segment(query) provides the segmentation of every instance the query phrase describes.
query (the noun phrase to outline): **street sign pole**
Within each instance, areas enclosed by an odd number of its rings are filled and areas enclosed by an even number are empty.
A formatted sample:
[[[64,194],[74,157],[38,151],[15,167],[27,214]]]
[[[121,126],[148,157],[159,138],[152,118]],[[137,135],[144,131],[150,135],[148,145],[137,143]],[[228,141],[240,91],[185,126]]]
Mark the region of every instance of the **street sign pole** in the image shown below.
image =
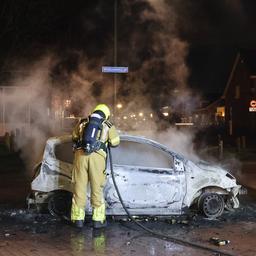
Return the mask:
[[[116,68],[117,64],[117,0],[115,0],[114,7],[114,65]],[[113,121],[115,121],[116,112],[116,108],[117,92],[116,77],[116,73],[114,73],[114,90],[113,107]]]
[[[117,83],[116,85],[117,79],[117,73],[128,73],[129,71],[128,67],[124,67],[110,66],[102,66],[102,73],[110,73],[114,74],[113,79],[114,84],[113,93],[113,121],[115,118],[116,111],[117,99]]]

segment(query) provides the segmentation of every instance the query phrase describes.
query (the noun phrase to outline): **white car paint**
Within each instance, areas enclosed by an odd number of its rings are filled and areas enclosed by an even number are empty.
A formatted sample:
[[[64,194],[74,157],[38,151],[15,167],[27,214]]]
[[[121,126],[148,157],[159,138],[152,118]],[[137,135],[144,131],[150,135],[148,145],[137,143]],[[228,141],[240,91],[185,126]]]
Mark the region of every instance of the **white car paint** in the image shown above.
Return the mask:
[[[239,206],[239,202],[237,198],[241,186],[236,183],[236,179],[229,173],[220,167],[216,166],[212,166],[205,162],[195,163],[173,152],[164,146],[154,141],[139,136],[121,135],[121,143],[135,143],[142,149],[138,154],[142,154],[142,159],[145,163],[138,165],[130,164],[129,159],[124,157],[121,163],[114,163],[115,178],[124,201],[131,214],[138,215],[160,215],[183,214],[191,205],[195,203],[201,194],[206,191],[227,195],[232,200],[234,209]],[[70,150],[69,158],[72,150],[71,145],[71,136],[62,136],[48,139],[39,171],[38,175],[32,182],[31,187],[36,196],[40,192],[48,193],[53,191],[64,190],[72,192],[72,160],[65,162],[65,154],[61,159],[57,159],[56,154],[56,148],[66,144],[66,151]],[[104,194],[107,205],[107,214],[112,215],[120,215],[125,214],[113,185],[113,183],[110,173],[110,166],[108,160],[107,167],[107,179]],[[152,159],[147,158],[147,151],[143,152],[143,146],[159,151],[160,157],[163,153],[163,158],[173,163],[169,167],[165,162],[164,167],[151,166]],[[90,198],[90,189],[88,187],[86,211],[89,215],[91,213]],[[119,154],[124,149],[120,148],[112,149],[113,158]],[[153,159],[155,154],[150,154]]]

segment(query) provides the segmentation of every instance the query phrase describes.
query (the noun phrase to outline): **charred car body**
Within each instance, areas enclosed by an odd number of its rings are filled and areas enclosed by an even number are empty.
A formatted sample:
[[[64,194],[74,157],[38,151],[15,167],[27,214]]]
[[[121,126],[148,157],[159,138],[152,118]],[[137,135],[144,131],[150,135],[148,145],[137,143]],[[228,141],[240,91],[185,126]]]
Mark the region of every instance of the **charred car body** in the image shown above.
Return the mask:
[[[120,146],[111,150],[115,177],[117,183],[124,202],[132,215],[140,215],[161,216],[178,215],[186,213],[192,207],[211,219],[220,216],[223,212],[224,208],[239,208],[239,202],[237,195],[242,192],[242,187],[238,185],[234,176],[220,167],[212,166],[205,162],[201,162],[195,163],[173,152],[166,147],[154,141],[142,137],[127,135],[122,135]],[[52,214],[63,215],[66,210],[69,209],[72,196],[72,167],[73,157],[71,136],[62,136],[48,139],[43,156],[42,162],[35,167],[35,175],[31,184],[32,191],[28,199],[29,206],[35,206],[39,208],[46,205]],[[106,212],[107,215],[125,215],[125,214],[114,187],[110,173],[110,164],[108,158],[106,173],[107,177],[104,192],[107,207]],[[90,192],[88,187],[86,211],[86,214],[90,215],[92,211],[89,198]]]

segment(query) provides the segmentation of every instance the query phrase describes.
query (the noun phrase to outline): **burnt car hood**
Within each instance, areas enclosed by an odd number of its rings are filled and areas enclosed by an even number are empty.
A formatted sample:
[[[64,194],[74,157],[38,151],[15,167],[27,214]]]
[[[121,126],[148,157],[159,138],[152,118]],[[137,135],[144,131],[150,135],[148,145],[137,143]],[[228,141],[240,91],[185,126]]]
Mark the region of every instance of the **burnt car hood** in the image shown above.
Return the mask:
[[[194,187],[201,188],[207,186],[215,186],[220,187],[224,189],[235,187],[241,187],[241,186],[237,184],[237,180],[236,179],[231,173],[219,166],[215,165],[202,161],[195,163],[189,160],[186,164],[187,177],[189,181],[188,182]],[[198,177],[195,180],[194,177]]]

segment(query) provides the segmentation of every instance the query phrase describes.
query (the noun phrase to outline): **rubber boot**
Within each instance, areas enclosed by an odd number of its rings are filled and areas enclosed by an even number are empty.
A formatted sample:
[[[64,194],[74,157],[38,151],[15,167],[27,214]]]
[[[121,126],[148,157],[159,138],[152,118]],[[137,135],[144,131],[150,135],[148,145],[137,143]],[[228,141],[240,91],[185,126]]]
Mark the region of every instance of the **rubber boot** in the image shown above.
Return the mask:
[[[99,228],[103,228],[107,226],[105,211],[105,204],[100,205],[102,206],[93,209],[93,214],[92,218],[93,222],[93,227],[97,229]]]
[[[93,221],[93,228],[98,229],[103,228],[107,226],[107,224],[106,220],[102,221]]]
[[[71,212],[71,220],[72,222],[74,227],[79,228],[83,228],[84,222],[85,213],[83,208],[81,208],[77,207],[75,203],[72,203]]]
[[[75,220],[73,223],[74,227],[82,229],[80,228],[83,228],[84,224],[84,221],[82,220]]]

